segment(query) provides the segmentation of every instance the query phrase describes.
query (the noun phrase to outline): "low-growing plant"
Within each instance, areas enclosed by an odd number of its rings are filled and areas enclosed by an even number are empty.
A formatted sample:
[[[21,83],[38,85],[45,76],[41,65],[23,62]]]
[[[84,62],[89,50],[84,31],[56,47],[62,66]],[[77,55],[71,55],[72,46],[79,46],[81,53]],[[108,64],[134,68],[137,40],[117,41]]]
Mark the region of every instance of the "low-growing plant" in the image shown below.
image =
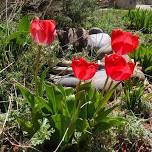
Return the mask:
[[[83,58],[72,58],[72,67],[74,75],[80,80],[75,89],[71,88],[64,88],[63,86],[51,84],[45,80],[44,82],[46,71],[43,72],[40,78],[38,78],[38,72],[40,65],[40,57],[42,54],[42,46],[47,46],[52,43],[55,37],[55,22],[52,20],[40,20],[39,18],[35,18],[31,23],[30,30],[32,37],[33,41],[39,45],[36,59],[35,63],[34,76],[34,89],[35,90],[31,91],[17,82],[17,86],[21,92],[24,98],[24,101],[30,105],[31,109],[31,117],[27,120],[23,118],[17,117],[17,121],[24,130],[29,133],[29,136],[32,137],[40,130],[41,126],[41,122],[47,119],[49,123],[51,128],[55,129],[55,133],[51,134],[50,140],[52,139],[53,143],[59,144],[58,145],[55,151],[56,151],[62,146],[68,146],[66,145],[71,144],[74,139],[76,143],[80,143],[84,140],[88,141],[87,140],[89,134],[92,133],[101,132],[107,130],[112,127],[122,125],[123,119],[119,117],[115,117],[108,115],[113,111],[117,105],[113,105],[110,107],[107,106],[107,103],[113,94],[116,88],[120,83],[122,81],[130,78],[133,73],[134,67],[134,62],[128,62],[120,55],[121,53],[126,54],[135,49],[138,45],[138,37],[133,35],[130,32],[130,39],[136,42],[136,46],[132,45],[128,50],[124,52],[119,48],[115,48],[116,53],[105,57],[105,69],[107,73],[107,79],[104,86],[103,90],[100,92],[95,89],[91,87],[91,82],[85,83],[81,83],[81,81],[90,80],[95,74],[98,68],[98,64],[90,62],[88,62]],[[114,40],[117,39],[121,39],[121,35],[127,35],[127,33],[121,30],[114,30],[113,33],[114,34],[112,47],[115,47],[115,44],[120,42]],[[80,132],[81,134],[79,140],[76,140],[75,132]],[[120,82],[113,86],[113,82],[112,80],[116,80]],[[112,79],[108,87],[107,84],[109,77]],[[107,86],[108,90],[104,91]],[[121,69],[123,72],[119,73]],[[37,28],[38,25],[41,28]],[[130,43],[127,40],[126,43]]]
[[[150,45],[145,45],[143,43],[138,49],[138,50],[129,55],[134,59],[135,62],[139,62],[142,67],[144,73],[150,75],[152,75],[152,46]]]
[[[91,79],[96,73],[98,68],[98,64],[91,62],[87,62],[83,57],[79,58],[73,57],[72,62],[72,69],[75,76],[79,81],[75,89],[71,88],[65,88],[61,85],[52,84],[46,81],[45,82],[46,70],[38,77],[38,73],[40,68],[41,63],[40,60],[44,50],[43,47],[49,46],[54,41],[56,34],[56,24],[54,20],[40,20],[38,17],[32,20],[30,27],[30,33],[33,40],[37,45],[38,43],[36,57],[34,65],[34,77],[31,83],[31,88],[29,89],[17,82],[16,83],[17,88],[19,89],[23,97],[23,101],[29,105],[30,109],[29,113],[26,115],[17,115],[16,119],[20,126],[24,130],[28,133],[28,137],[34,140],[38,137],[39,133],[42,133],[42,137],[40,137],[40,141],[34,141],[35,144],[39,144],[43,142],[42,138],[52,141],[52,145],[55,145],[54,152],[65,147],[74,142],[78,144],[83,143],[83,141],[88,141],[88,136],[91,133],[103,132],[113,127],[122,125],[124,121],[121,117],[110,115],[113,110],[118,106],[114,105],[108,106],[108,102],[117,87],[121,82],[130,78],[133,73],[134,69],[134,62],[129,62],[121,55],[127,54],[135,49],[138,45],[138,37],[132,34],[119,29],[113,30],[112,34],[113,36],[112,43],[115,53],[110,55],[106,56],[105,61],[105,70],[107,74],[107,78],[101,92],[97,90],[92,87],[91,82],[84,82]],[[127,35],[128,39],[123,40],[124,42],[122,44],[122,37],[126,37]],[[131,43],[134,42],[130,47],[125,48],[126,45]],[[124,50],[122,50],[117,44],[121,43]],[[76,133],[80,133],[79,139],[75,137]],[[51,135],[44,134],[43,129]],[[114,86],[113,80],[118,81]],[[111,81],[109,85],[108,84],[109,81]]]
[[[138,151],[140,149],[144,151],[150,152],[152,147],[151,141],[152,135],[152,134],[149,129],[148,131],[145,127],[144,124],[145,123],[143,119],[138,118],[134,115],[130,115],[132,116],[127,115],[125,125],[123,125],[121,129],[118,130],[118,135],[117,137],[118,143],[116,143],[114,147],[116,151],[117,150],[129,150],[131,152]]]
[[[116,106],[108,108],[106,104],[111,96],[113,91],[109,92],[104,96],[96,90],[91,87],[91,83],[86,83],[79,86],[79,92],[71,88],[65,88],[59,85],[59,86],[42,81],[39,86],[39,93],[35,94],[31,93],[28,89],[24,87],[17,83],[18,88],[20,89],[25,100],[31,107],[31,119],[27,120],[18,117],[17,119],[23,129],[29,133],[32,137],[41,127],[40,123],[43,119],[47,118],[51,127],[55,129],[55,133],[51,135],[51,139],[55,142],[59,144],[61,140],[63,145],[72,142],[72,139],[75,139],[74,132],[81,132],[82,137],[89,133],[94,132],[100,132],[108,129],[115,126],[122,124],[122,118],[112,117],[108,116],[111,112]]]
[[[144,93],[144,87],[143,83],[138,84],[138,86],[134,86],[133,88],[133,81],[131,80],[129,80],[125,82],[124,85],[124,96],[123,96],[125,103],[127,109],[132,111],[133,113],[140,114],[142,109],[142,97]]]
[[[152,15],[152,11],[150,10],[137,9],[133,10],[129,10],[128,12],[128,15],[126,16],[127,20],[127,23],[126,23],[129,29],[137,30],[141,31],[145,33],[152,33],[152,19],[151,21]]]
[[[149,101],[152,96],[152,94],[151,93],[147,94],[145,94],[145,87],[143,83],[138,81],[134,78],[133,78],[125,82],[124,83],[124,87],[123,89],[124,91],[122,95],[122,99],[123,101],[122,106],[123,110],[124,108],[128,110],[130,112],[128,113],[132,113],[136,116],[144,118],[149,118],[151,115],[152,105],[151,107]]]

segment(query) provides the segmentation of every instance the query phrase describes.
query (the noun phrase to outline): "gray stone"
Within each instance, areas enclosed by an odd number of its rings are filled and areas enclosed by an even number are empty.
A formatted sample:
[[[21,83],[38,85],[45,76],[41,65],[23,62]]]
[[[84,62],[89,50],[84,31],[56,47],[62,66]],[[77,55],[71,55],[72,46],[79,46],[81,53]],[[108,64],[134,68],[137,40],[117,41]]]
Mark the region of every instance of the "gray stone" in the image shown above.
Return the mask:
[[[93,78],[92,77],[92,82],[91,83],[93,87],[99,90],[102,90],[106,81],[107,77],[107,75],[104,69],[103,70],[97,71]],[[112,80],[109,78],[106,86],[105,89],[106,91],[108,89],[110,84]],[[112,87],[118,83],[120,82],[118,81],[113,81]],[[123,89],[122,88],[122,86],[120,83],[117,88],[119,90]]]
[[[136,5],[137,1],[135,0],[114,0],[114,5],[119,8],[127,9],[131,9],[136,7]]]
[[[71,76],[65,75],[67,76],[60,76],[50,75],[50,79],[54,81],[56,83],[61,84],[66,87],[77,87],[75,86],[79,83],[79,79],[76,78]],[[90,80],[88,81],[91,81],[92,86],[98,90],[102,90],[104,86],[104,84],[106,80],[107,76],[105,71],[104,69],[102,70],[97,71],[93,78],[92,77],[92,81]],[[111,81],[110,77],[105,88],[106,90],[108,89],[110,84],[112,80]],[[123,89],[122,88],[122,85],[121,84],[116,88],[119,90]],[[119,82],[117,81],[113,81],[113,85],[111,86],[113,86]]]
[[[111,43],[111,38],[108,34],[104,33],[99,33],[97,34],[88,35],[87,42],[88,40],[87,46],[88,50],[89,48],[92,49],[97,49],[97,56],[101,56],[102,57],[97,59],[101,59],[103,57],[104,57],[105,54],[108,54],[112,52]]]

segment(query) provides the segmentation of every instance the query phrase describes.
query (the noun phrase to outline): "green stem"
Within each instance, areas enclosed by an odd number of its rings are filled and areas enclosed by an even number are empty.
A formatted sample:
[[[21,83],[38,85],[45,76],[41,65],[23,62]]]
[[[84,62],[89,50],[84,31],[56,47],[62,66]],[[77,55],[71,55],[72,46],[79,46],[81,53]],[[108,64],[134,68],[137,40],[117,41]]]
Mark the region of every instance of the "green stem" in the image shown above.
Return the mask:
[[[111,88],[113,84],[113,80],[111,80],[110,84],[107,90],[110,91]]]
[[[109,78],[107,75],[107,77],[103,87],[101,94],[101,98],[102,97],[105,91]]]
[[[41,52],[42,47],[40,46],[38,46],[38,53],[36,57],[35,65],[34,78],[35,84],[35,88],[34,89],[35,93],[37,93],[38,87],[38,79],[37,78],[40,64],[40,60]]]
[[[81,82],[80,80],[76,86],[76,93],[80,92],[79,91],[80,86]]]

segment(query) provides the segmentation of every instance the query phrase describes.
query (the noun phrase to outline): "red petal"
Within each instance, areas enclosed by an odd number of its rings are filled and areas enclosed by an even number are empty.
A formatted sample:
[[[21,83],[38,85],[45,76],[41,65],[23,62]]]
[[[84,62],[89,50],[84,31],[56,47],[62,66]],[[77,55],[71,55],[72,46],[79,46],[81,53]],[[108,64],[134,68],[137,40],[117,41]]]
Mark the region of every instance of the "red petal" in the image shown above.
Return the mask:
[[[120,29],[116,29],[112,31],[112,48],[115,53],[122,55],[127,54],[133,51],[137,48],[139,43],[139,39],[138,36],[132,34],[132,33],[124,31]]]
[[[126,63],[128,62],[121,56],[116,54],[111,54],[113,55],[106,56],[105,59],[105,66],[106,72],[109,77],[112,77],[110,78],[117,81],[121,81],[129,79],[132,75],[134,70],[134,63],[130,62]]]
[[[46,45],[44,46],[51,44],[53,41],[56,35],[56,25],[55,21],[51,20],[40,20],[39,18],[35,18],[31,23],[30,29],[31,35],[33,40],[40,45]]]
[[[76,58],[78,59],[73,58],[72,61],[72,67],[75,77],[76,77],[81,80],[88,80],[92,78],[95,74],[98,68],[98,64],[94,63],[87,62],[84,58]]]

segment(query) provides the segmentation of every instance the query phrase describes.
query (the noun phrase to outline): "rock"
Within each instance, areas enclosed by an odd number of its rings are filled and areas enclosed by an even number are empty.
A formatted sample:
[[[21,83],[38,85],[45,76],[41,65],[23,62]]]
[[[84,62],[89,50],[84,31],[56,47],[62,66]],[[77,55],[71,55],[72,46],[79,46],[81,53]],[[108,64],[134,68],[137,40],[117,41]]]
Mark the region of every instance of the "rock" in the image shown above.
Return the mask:
[[[142,81],[146,80],[145,79],[145,76],[143,72],[139,69],[137,68],[139,67],[135,68],[134,72],[133,77],[137,78]]]
[[[89,33],[89,35],[101,33],[103,33],[103,30],[97,27],[94,27],[90,29],[88,33]]]
[[[128,9],[132,9],[136,7],[136,5],[137,1],[135,0],[114,0],[114,5],[119,8]]]
[[[104,57],[105,54],[108,54],[112,52],[111,43],[111,38],[108,34],[104,33],[100,33],[96,34],[88,35],[87,42],[88,40],[87,47],[89,49],[98,49],[97,52],[97,56],[100,56],[100,59]]]
[[[97,0],[97,5],[102,8],[105,8],[111,6],[111,0]]]
[[[99,90],[102,90],[106,81],[107,77],[105,70],[103,69],[104,70],[97,71],[93,78],[92,77],[92,82],[91,83],[93,87]],[[106,86],[105,89],[106,91],[108,89],[110,84],[112,80],[109,78]],[[120,83],[117,88],[118,90],[122,90],[122,86]],[[113,85],[112,86],[116,85],[119,81],[113,81]]]
[[[80,81],[76,78],[68,75],[62,76],[58,76],[50,74],[50,80],[58,84],[60,84],[66,87],[76,87],[76,86],[79,82]]]
[[[50,80],[51,80],[59,84],[61,84],[66,87],[77,87],[75,86],[79,83],[79,79],[76,78],[71,76],[66,75],[64,76],[60,76],[50,75]],[[93,87],[99,90],[102,90],[104,86],[104,84],[106,80],[107,76],[105,70],[103,69],[104,70],[100,70],[97,72],[96,73],[92,79],[92,82],[91,83]],[[111,82],[111,79],[109,78],[108,82],[105,89],[108,89]],[[122,85],[121,84],[116,88],[119,90],[123,89],[122,88]],[[118,83],[118,81],[114,81],[112,86],[113,86]]]
[[[72,45],[74,49],[80,52],[83,51],[81,50],[87,46],[87,39],[86,34],[87,36],[87,31],[83,28],[73,28],[65,27],[65,28],[58,30],[57,29],[57,33],[60,45],[63,50],[64,50],[68,49],[70,45]]]

